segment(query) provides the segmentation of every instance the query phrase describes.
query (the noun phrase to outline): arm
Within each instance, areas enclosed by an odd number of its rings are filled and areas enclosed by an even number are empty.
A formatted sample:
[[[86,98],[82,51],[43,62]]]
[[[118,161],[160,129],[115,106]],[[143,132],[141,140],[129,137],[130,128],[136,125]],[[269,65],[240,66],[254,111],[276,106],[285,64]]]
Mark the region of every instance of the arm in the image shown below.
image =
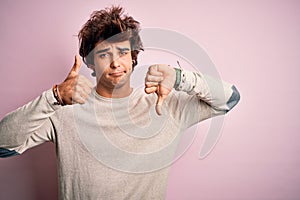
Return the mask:
[[[184,70],[180,70],[178,73],[180,78],[179,82],[175,89],[181,93],[185,102],[185,105],[181,106],[183,111],[182,113],[188,126],[206,119],[210,118],[214,116],[225,114],[231,110],[240,100],[240,95],[238,91],[234,85],[228,83],[221,80],[216,79],[198,72],[192,72]],[[186,112],[191,114],[191,116],[187,116]],[[198,115],[193,113],[199,113]]]
[[[176,96],[168,98],[168,103],[173,104],[173,113],[175,117],[185,121],[186,123],[190,125],[208,118],[218,115],[227,113],[230,110],[237,104],[240,98],[239,93],[234,85],[225,82],[197,72],[192,72],[173,68],[167,65],[155,65],[150,66],[146,76],[145,89],[146,93],[151,93],[156,92],[158,96],[157,105],[157,113],[161,115],[161,107],[164,101],[168,97],[171,92],[173,87],[177,90]]]
[[[57,104],[62,104],[84,103],[91,91],[92,85],[89,80],[79,74],[79,71],[81,64],[79,56],[75,56],[75,62],[68,76],[62,83],[58,85],[59,91],[53,92],[53,89],[50,89],[34,100],[10,113],[3,118],[0,123],[0,157],[6,157],[19,154],[32,147],[47,141],[55,141],[55,128],[51,119],[55,114],[62,106]],[[55,95],[60,98],[56,100]]]
[[[34,100],[12,112],[8,114],[1,120],[0,125],[0,157],[6,157],[23,153],[27,149],[42,143],[46,141],[53,141],[54,134],[54,130],[51,124],[50,118],[60,106],[54,105],[55,99],[52,94],[52,90],[48,90]]]
[[[199,72],[193,72],[182,70],[175,69],[181,75],[177,76],[180,77],[178,86],[174,86],[177,91],[181,91],[185,92],[190,95],[196,95],[199,99],[203,101],[213,108],[216,111],[220,111],[226,113],[232,109],[238,102],[240,98],[239,92],[234,85],[225,82],[221,80],[218,80],[207,75],[205,75]]]

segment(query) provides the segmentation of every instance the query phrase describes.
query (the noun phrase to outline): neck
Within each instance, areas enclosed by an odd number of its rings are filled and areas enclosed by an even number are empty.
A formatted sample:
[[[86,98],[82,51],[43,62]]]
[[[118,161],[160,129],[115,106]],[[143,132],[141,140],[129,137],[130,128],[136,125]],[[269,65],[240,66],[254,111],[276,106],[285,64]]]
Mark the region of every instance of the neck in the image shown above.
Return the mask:
[[[132,87],[131,89],[130,85],[121,87],[119,88],[116,87],[112,88],[107,88],[100,86],[102,85],[97,85],[96,90],[97,93],[102,96],[108,98],[121,98],[126,97],[130,95],[132,91]]]

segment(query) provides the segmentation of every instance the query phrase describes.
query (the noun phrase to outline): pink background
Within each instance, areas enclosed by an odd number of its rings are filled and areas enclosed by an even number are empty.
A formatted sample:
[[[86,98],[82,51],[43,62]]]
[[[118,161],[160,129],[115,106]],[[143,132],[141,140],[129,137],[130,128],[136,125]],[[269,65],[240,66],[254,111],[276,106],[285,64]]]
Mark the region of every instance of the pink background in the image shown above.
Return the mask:
[[[295,0],[279,1],[199,1],[185,0],[180,2],[155,0],[149,1],[78,1],[0,0],[0,56],[1,60],[0,71],[1,106],[0,117],[29,101],[54,84],[63,81],[73,63],[73,56],[77,53],[78,43],[76,35],[92,11],[114,4],[119,4],[125,7],[126,11],[140,21],[143,27],[159,27],[177,31],[189,37],[203,47],[216,65],[223,79],[236,85],[240,91],[242,99],[236,108],[226,116],[221,138],[211,154],[203,160],[198,159],[199,150],[210,121],[202,123],[198,128],[199,132],[191,148],[172,166],[168,184],[167,199],[209,199],[213,200],[226,199],[300,199],[300,141],[299,104],[300,90],[299,86],[300,48],[300,2]],[[0,199],[57,199],[57,177],[54,145],[48,143],[32,149],[20,156],[0,160]]]

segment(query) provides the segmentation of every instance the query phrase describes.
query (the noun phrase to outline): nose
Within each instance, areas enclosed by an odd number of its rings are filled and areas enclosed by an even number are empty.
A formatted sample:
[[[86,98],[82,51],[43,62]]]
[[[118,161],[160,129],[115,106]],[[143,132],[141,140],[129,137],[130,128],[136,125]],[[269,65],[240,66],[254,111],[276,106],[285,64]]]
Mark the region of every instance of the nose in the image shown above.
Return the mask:
[[[120,63],[118,55],[114,54],[112,57],[111,63],[110,67],[112,68],[116,68],[120,67]]]

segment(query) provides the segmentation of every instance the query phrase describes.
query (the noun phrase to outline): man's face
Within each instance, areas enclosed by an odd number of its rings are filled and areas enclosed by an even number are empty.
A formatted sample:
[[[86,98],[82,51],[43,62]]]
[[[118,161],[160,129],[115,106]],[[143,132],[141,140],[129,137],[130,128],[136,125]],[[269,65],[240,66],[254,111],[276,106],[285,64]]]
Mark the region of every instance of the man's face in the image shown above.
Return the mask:
[[[94,65],[93,67],[96,73],[97,84],[101,84],[101,86],[106,88],[111,89],[122,87],[125,85],[130,87],[130,75],[132,71],[132,62],[130,42],[127,39],[126,41],[120,42],[111,43],[106,41],[100,42],[102,43],[97,44],[94,50]]]

